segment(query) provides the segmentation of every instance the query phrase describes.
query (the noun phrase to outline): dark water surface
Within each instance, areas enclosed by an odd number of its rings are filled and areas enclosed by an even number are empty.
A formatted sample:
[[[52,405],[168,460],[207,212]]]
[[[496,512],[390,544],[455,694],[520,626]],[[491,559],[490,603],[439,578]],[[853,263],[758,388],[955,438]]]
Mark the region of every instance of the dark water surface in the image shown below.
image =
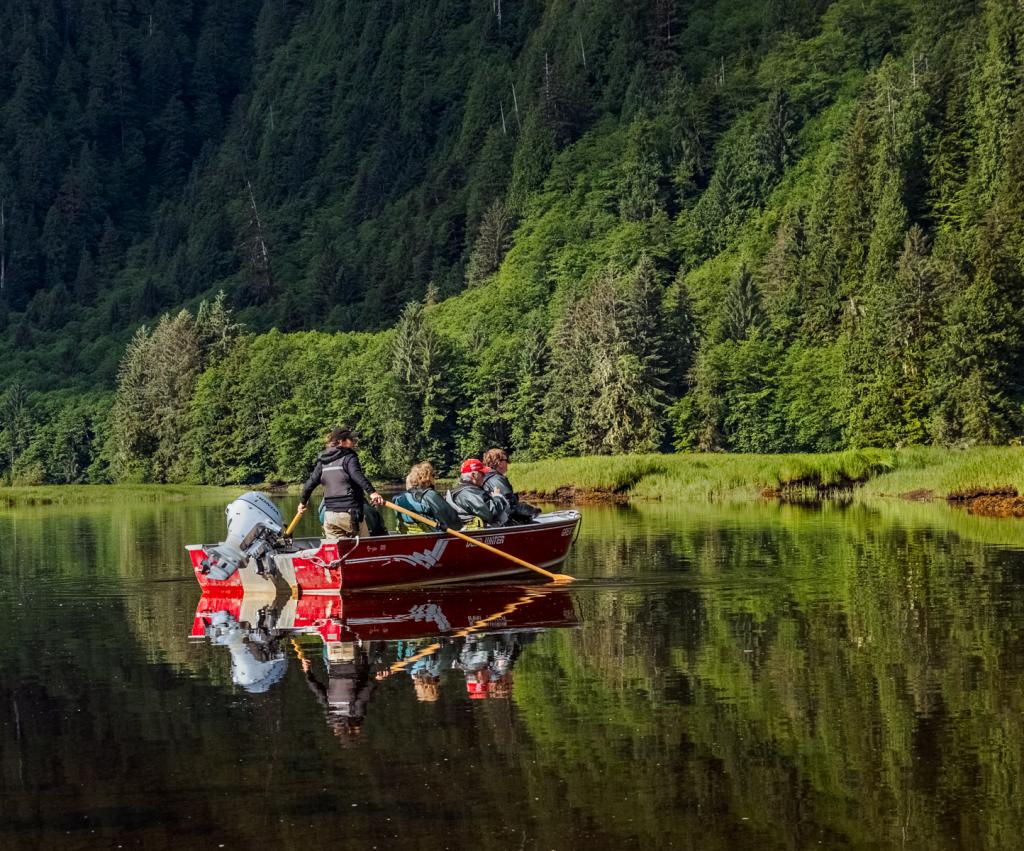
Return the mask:
[[[768,505],[587,508],[582,533],[566,570],[580,578],[547,628],[516,631],[548,603],[531,603],[485,630],[431,644],[431,640],[325,644],[317,635],[252,635],[232,648],[229,624],[215,641],[189,638],[199,597],[182,545],[223,537],[223,505],[21,509],[0,514],[0,593],[4,606],[0,652],[0,847],[565,849],[574,848],[1018,848],[1024,818],[1024,523],[973,518],[938,505],[888,504],[802,508]],[[448,604],[415,610],[428,621]]]

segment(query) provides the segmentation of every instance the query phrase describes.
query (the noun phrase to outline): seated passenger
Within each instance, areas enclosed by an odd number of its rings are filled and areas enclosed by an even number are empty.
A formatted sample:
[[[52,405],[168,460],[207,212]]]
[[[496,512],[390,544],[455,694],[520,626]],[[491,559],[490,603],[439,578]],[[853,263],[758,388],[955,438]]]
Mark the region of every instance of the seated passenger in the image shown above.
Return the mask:
[[[394,499],[396,504],[441,523],[443,527],[461,528],[463,522],[457,512],[434,489],[434,470],[430,462],[423,462],[413,466],[406,478],[407,491]],[[403,534],[435,531],[430,527],[413,520],[409,515],[398,514],[399,532]]]
[[[482,486],[486,468],[478,459],[472,458],[462,462],[458,487],[446,493],[446,500],[458,513],[463,523],[463,528],[482,528],[486,526],[502,526],[507,521],[510,509],[508,503],[502,495],[486,493]]]
[[[510,513],[509,520],[514,523],[528,523],[541,511],[535,507],[520,501],[506,475],[509,465],[507,452],[499,448],[491,448],[483,455],[483,462],[488,469],[485,473],[483,487],[488,494],[497,494],[503,496],[510,506]]]
[[[515,505],[518,499],[506,475],[509,466],[507,453],[499,448],[493,448],[486,451],[483,456],[483,464],[488,468],[484,476],[483,488],[488,492],[500,494],[506,498],[510,505]]]

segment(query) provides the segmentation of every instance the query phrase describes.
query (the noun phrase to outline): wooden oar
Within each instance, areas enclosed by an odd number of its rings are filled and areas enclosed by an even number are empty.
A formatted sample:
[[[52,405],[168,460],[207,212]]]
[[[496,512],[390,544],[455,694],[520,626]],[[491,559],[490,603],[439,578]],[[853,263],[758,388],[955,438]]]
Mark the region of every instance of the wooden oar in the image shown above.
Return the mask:
[[[301,516],[302,512],[297,512],[293,519],[284,532],[284,537],[289,537],[297,524]]]
[[[573,581],[573,577],[563,574],[556,574],[494,547],[454,529],[446,528],[447,533],[491,552],[530,570],[540,574],[559,583],[568,583]],[[408,509],[385,500],[384,505],[400,513],[411,517],[415,520],[432,528],[437,528],[439,524],[432,519],[418,514]]]
[[[446,639],[465,637],[484,628],[491,623],[510,614],[523,605],[553,592],[549,590],[531,590],[524,593],[524,595],[501,610],[479,620],[467,627],[457,631],[446,637]],[[442,642],[435,642],[411,656],[394,663],[389,668],[389,673],[394,673],[402,670],[409,665],[423,658],[431,655],[443,646]]]

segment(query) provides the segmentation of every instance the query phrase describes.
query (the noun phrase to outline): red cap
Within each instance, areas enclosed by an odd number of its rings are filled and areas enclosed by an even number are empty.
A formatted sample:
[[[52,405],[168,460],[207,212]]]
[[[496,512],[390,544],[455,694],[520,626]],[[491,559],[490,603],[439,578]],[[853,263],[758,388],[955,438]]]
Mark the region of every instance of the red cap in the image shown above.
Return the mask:
[[[467,680],[466,685],[468,695],[470,699],[487,699],[487,683]]]
[[[477,459],[471,458],[464,461],[461,466],[461,474],[481,472],[486,472],[487,468]]]

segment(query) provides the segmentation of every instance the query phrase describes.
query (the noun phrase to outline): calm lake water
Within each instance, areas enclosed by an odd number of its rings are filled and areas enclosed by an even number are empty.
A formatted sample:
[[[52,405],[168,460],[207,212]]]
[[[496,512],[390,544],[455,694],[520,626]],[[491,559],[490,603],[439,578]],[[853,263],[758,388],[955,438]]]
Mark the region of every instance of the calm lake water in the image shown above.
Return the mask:
[[[15,848],[421,848],[425,849],[720,848],[1018,848],[1024,811],[1024,522],[977,519],[941,506],[888,503],[810,508],[767,504],[585,509],[583,530],[565,570],[581,579],[566,593],[528,598],[519,590],[362,601],[345,610],[346,632],[329,641],[283,629],[300,614],[274,607],[207,615],[191,638],[199,596],[183,544],[223,538],[223,504],[16,509],[0,514],[0,593],[4,602],[0,656],[0,846]],[[427,634],[488,616],[485,628],[438,641]]]

